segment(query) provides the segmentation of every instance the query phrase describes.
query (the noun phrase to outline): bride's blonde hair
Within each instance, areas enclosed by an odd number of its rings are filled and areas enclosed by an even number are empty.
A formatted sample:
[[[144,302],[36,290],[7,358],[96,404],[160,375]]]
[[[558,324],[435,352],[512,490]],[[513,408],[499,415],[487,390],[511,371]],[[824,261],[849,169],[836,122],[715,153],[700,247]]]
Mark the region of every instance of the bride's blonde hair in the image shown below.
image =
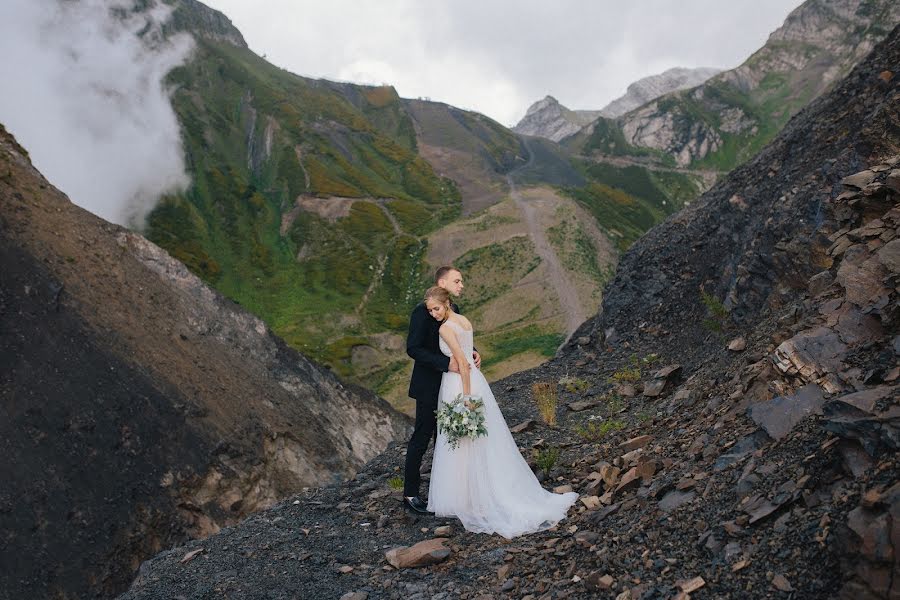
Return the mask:
[[[450,304],[450,295],[447,290],[439,286],[432,286],[425,293],[423,302],[427,302],[430,298],[445,305],[452,311],[452,307]]]

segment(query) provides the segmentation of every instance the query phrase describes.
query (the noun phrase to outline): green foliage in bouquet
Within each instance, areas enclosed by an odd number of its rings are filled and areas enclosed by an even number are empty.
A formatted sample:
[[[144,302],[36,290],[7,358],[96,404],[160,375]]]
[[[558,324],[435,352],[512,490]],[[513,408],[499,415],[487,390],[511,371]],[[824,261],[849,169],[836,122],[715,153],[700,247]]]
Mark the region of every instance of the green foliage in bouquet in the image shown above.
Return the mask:
[[[484,413],[484,404],[481,398],[477,396],[459,394],[451,403],[441,403],[436,413],[439,430],[446,436],[452,449],[457,449],[462,439],[467,438],[474,438],[487,435]]]

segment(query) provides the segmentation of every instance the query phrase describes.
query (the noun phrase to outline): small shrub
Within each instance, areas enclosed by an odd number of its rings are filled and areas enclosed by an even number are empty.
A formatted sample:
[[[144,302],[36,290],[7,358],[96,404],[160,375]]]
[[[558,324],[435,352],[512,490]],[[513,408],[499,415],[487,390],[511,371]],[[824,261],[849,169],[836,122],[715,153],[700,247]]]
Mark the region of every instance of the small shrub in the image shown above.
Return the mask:
[[[555,465],[560,455],[560,449],[557,447],[548,447],[536,451],[535,456],[535,463],[538,468],[546,473],[549,473]]]
[[[608,418],[618,413],[626,406],[623,398],[617,394],[612,393],[605,398],[606,411]]]
[[[589,384],[585,379],[573,377],[567,375],[559,379],[559,384],[563,386],[566,391],[573,393],[580,393],[588,389]]]
[[[651,365],[659,360],[660,358],[659,354],[655,353],[651,353],[641,359],[641,363],[645,365]]]
[[[726,323],[728,316],[728,312],[723,303],[714,296],[702,289],[700,293],[701,300],[705,306],[710,316],[703,321],[703,326],[707,329],[717,333],[722,331]]]
[[[531,385],[534,399],[542,420],[548,425],[555,426],[556,422],[556,412],[558,404],[558,396],[555,383],[551,382],[538,382]]]
[[[399,490],[403,489],[404,485],[404,481],[402,477],[398,476],[393,476],[387,480],[387,483],[390,488],[394,490]]]

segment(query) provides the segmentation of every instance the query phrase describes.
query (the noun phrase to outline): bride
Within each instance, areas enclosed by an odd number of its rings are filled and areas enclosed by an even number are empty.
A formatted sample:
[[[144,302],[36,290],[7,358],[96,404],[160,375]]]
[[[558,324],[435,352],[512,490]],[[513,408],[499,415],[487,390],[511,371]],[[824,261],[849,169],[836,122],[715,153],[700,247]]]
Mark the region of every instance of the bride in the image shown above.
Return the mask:
[[[473,331],[471,323],[463,316],[452,312],[448,290],[435,286],[426,291],[425,303],[430,316],[443,323],[439,328],[441,352],[455,358],[459,366],[459,373],[444,372],[438,402],[448,403],[461,393],[479,396],[483,399],[487,436],[474,438],[463,438],[456,449],[451,449],[445,434],[439,431],[435,447],[429,491],[428,509],[437,515],[458,517],[468,531],[483,533],[498,533],[507,539],[551,527],[566,516],[568,509],[577,499],[578,493],[555,494],[544,490],[519,452],[485,377],[472,363]]]

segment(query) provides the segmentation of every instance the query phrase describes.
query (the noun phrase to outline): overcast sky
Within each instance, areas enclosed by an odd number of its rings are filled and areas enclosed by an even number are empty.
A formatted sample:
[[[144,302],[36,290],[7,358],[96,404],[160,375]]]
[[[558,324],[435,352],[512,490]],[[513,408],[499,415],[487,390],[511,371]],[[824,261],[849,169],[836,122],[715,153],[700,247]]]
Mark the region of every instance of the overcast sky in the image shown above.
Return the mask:
[[[301,75],[366,83],[392,83],[403,97],[424,97],[483,112],[508,126],[517,123],[532,102],[551,94],[571,109],[598,109],[624,92],[629,82],[677,66],[730,68],[736,66],[762,45],[800,0],[540,0],[365,0],[202,0],[226,14],[241,31],[251,48],[273,63]]]

